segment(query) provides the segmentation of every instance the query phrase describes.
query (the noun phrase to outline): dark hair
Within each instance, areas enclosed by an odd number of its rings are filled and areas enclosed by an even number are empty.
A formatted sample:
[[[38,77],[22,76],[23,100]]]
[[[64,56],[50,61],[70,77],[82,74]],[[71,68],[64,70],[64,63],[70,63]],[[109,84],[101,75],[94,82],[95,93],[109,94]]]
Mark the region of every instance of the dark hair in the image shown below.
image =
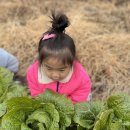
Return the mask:
[[[68,64],[72,65],[74,60],[76,56],[76,54],[75,45],[73,40],[69,35],[65,34],[65,28],[69,26],[69,21],[66,15],[62,14],[58,14],[52,13],[52,18],[51,16],[52,22],[51,20],[52,25],[51,29],[45,33],[44,33],[42,38],[40,39],[38,48],[39,56],[39,65],[41,66],[42,63],[44,59],[50,56],[56,57],[56,58],[60,59],[63,63],[64,64]],[[44,35],[46,35],[47,34],[55,34],[55,37],[49,39],[43,40]]]

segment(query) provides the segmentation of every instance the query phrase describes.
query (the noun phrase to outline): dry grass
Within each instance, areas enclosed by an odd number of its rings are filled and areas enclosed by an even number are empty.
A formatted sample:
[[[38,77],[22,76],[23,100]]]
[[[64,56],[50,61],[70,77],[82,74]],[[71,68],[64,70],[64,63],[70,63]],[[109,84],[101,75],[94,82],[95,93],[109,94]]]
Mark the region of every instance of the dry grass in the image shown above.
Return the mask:
[[[129,88],[130,86],[130,24],[130,20],[129,16],[130,12],[130,2],[127,0],[77,0],[67,0],[63,1],[63,2],[59,0],[55,1],[51,0],[15,0],[0,0],[0,14],[1,12],[0,21],[0,47],[4,48],[13,54],[16,55],[20,62],[20,73],[25,75],[27,67],[37,58],[37,47],[39,39],[43,33],[48,29],[50,25],[48,17],[51,9],[61,10],[67,14],[71,22],[71,26],[67,29],[67,33],[69,33],[75,40],[77,48],[77,54],[81,62],[84,66],[90,75],[93,82],[93,95],[94,99],[104,99],[106,96],[115,91],[124,91],[130,94]]]

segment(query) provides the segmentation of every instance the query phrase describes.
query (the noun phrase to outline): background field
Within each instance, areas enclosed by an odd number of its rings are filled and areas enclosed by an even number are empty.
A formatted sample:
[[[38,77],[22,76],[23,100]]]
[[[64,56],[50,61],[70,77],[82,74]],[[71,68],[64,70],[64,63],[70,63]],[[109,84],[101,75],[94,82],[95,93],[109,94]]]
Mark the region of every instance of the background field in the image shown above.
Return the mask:
[[[93,84],[93,98],[102,100],[108,95],[115,91],[123,91],[130,94],[130,36],[130,0],[63,0],[65,1],[57,0],[0,0],[0,47],[4,48],[14,55],[19,59],[20,65],[20,74],[25,75],[27,67],[37,58],[37,47],[40,36],[41,37],[42,33],[46,31],[50,26],[49,20],[50,10],[54,9],[57,11],[62,11],[67,14],[70,19],[71,25],[65,32],[69,34],[75,39],[75,43],[77,48],[77,55],[89,74],[92,80]]]

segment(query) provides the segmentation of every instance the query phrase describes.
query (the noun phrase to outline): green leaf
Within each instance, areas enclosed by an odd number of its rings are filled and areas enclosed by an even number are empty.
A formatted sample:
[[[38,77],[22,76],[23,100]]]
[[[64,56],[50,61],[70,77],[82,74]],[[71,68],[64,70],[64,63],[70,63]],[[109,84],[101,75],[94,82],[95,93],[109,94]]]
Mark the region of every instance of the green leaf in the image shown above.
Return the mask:
[[[58,124],[59,120],[59,116],[58,112],[55,108],[53,104],[45,104],[44,103],[43,108],[38,109],[33,112],[28,118],[26,122],[28,124],[33,124],[35,122],[42,123],[45,128],[49,130],[59,130],[59,126]],[[42,127],[41,124],[40,126]]]
[[[1,124],[2,130],[21,130],[21,123],[24,122],[25,118],[25,112],[20,109],[12,109],[12,110],[8,112],[8,113],[3,116]]]
[[[43,102],[47,103],[51,103],[55,105],[56,108],[60,115],[60,124],[66,127],[67,127],[71,124],[71,120],[74,114],[74,108],[73,104],[70,99],[69,100],[66,96],[62,95],[59,94],[51,90],[47,89],[46,90],[46,91],[38,96],[38,99],[42,101]]]
[[[0,117],[2,117],[6,112],[6,104],[5,103],[1,103],[0,106]]]
[[[49,127],[49,130],[55,130],[53,129],[58,130],[59,130],[59,123],[58,125],[59,121],[59,114],[57,110],[56,110],[54,105],[50,103],[46,103],[48,104],[44,104],[43,107],[43,111],[44,111],[48,113],[50,118],[51,118],[51,123]]]
[[[22,123],[21,126],[21,130],[32,130],[32,129],[28,127],[25,123]]]
[[[12,98],[10,100],[6,101],[7,107],[8,110],[16,108],[27,108],[25,107],[36,109],[40,107],[41,106],[41,102],[37,100],[31,99],[27,97],[16,97]]]
[[[130,96],[127,95],[123,93],[119,93],[114,95],[113,95],[108,98],[107,101],[108,108],[112,108],[114,111],[115,115],[119,118],[124,120],[125,121],[130,121]]]
[[[114,113],[112,112],[110,115],[108,122],[108,126],[109,130],[123,130],[123,127],[122,120],[116,117]]]
[[[121,123],[117,121],[118,122],[111,123],[113,122],[109,123],[109,129],[112,130],[123,130],[122,127]]]
[[[0,67],[0,86],[5,87],[7,86],[7,87],[10,86],[13,80],[13,76],[14,74],[12,72],[5,68],[2,67]],[[0,93],[0,96],[1,96],[1,93]],[[3,88],[3,89],[5,89]],[[0,91],[1,92],[1,91]]]
[[[124,121],[121,123],[119,124],[122,124],[123,128],[126,128],[126,130],[130,130],[130,122],[128,121]],[[123,130],[122,128],[121,130]]]
[[[7,69],[0,67],[0,102],[2,102],[3,101],[6,94],[8,90],[8,87],[11,85],[13,77],[13,73],[12,73]]]
[[[20,107],[15,108],[15,107],[8,111],[3,117],[1,122],[2,130],[21,130],[21,124],[25,122],[25,120],[30,113],[34,111],[34,109],[29,107],[23,107],[23,108],[19,106]]]
[[[38,123],[38,126],[39,130],[45,130],[44,125],[42,123]]]
[[[70,126],[71,122],[71,118],[64,113],[63,112],[59,112],[60,118],[60,126],[63,126],[62,130],[63,129],[66,129],[63,127],[66,127]]]
[[[11,88],[10,86],[7,93],[5,99],[8,100],[14,97],[19,97],[28,96],[28,92],[27,87],[20,85],[16,84],[12,84]]]
[[[112,112],[113,114],[113,110],[111,109],[107,110],[106,110],[102,112],[99,114],[99,118],[95,124],[94,129],[92,130],[105,130],[106,129],[107,130],[107,127],[109,123],[109,119]]]
[[[80,126],[77,126],[77,130],[86,130],[86,129]]]
[[[75,105],[75,109],[74,122],[85,128],[89,129],[93,127],[94,126],[94,122],[95,122],[97,116],[101,110],[103,106],[104,105],[100,102],[96,101],[94,102],[88,102],[78,103]]]
[[[43,109],[39,109],[35,111],[30,115],[29,116],[27,120],[26,119],[26,124],[28,125],[31,124],[35,124],[33,123],[38,122],[44,124],[45,124],[46,128],[48,129],[51,122],[51,121],[48,114],[45,112],[41,110]],[[38,126],[37,125],[37,127],[38,127]]]

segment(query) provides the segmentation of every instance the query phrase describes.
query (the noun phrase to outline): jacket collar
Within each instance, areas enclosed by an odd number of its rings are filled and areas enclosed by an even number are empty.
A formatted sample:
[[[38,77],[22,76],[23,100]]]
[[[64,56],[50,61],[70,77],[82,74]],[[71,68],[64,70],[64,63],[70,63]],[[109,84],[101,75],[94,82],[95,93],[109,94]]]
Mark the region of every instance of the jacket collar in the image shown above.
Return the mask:
[[[43,68],[41,72],[41,68],[39,66],[38,71],[38,79],[39,83],[44,84],[46,84],[54,82],[53,80],[48,77],[47,76],[44,71],[44,70]],[[70,80],[73,73],[73,66],[69,73],[64,79],[59,81],[59,82],[64,83],[68,82]]]

